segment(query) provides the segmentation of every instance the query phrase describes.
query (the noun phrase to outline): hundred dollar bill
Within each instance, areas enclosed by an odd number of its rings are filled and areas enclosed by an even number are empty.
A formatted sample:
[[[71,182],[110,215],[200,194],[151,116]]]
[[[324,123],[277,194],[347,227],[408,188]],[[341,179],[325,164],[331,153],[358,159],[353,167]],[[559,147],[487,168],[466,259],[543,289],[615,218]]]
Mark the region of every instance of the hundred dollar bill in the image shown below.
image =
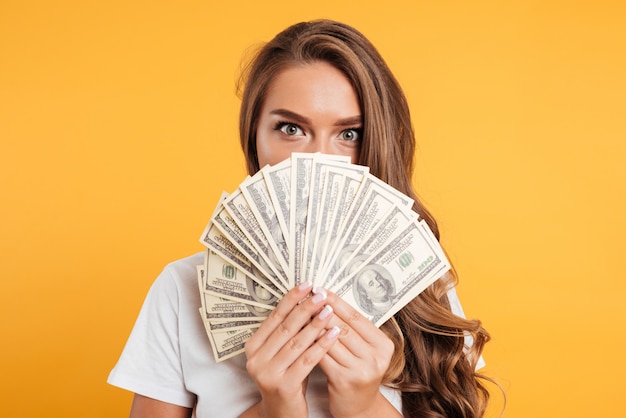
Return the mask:
[[[428,274],[435,278],[429,280],[432,283],[450,272],[451,265],[447,258],[447,256],[441,245],[424,219],[420,219],[418,223],[424,237],[428,243],[428,246],[437,254],[438,258],[446,262],[436,267]],[[408,292],[400,302],[403,306],[410,302],[415,296]],[[428,285],[424,287],[424,289],[429,286]]]
[[[266,257],[257,251],[255,246],[251,242],[223,205],[220,205],[211,219],[215,226],[229,241],[240,253],[244,259],[243,264],[251,263],[254,269],[252,271],[244,270],[244,273],[256,275],[261,274],[270,280],[276,288],[285,293],[286,287],[276,271]],[[236,253],[231,255],[238,257],[240,255]]]
[[[363,263],[362,267],[348,276],[343,286],[336,290],[337,294],[376,325],[380,326],[411,300],[449,270],[450,266],[448,260],[442,256],[442,252],[432,244],[432,240],[425,236],[426,231],[419,221],[414,221]]]
[[[424,231],[424,235],[430,242],[434,249],[438,250],[443,259],[447,257],[444,251],[439,242],[432,232],[425,219],[421,219],[419,223],[422,228]]]
[[[327,161],[320,164],[314,163],[321,166],[321,179],[322,183],[321,191],[311,195],[311,199],[319,202],[320,206],[317,212],[318,221],[311,228],[311,232],[307,230],[306,235],[307,248],[305,252],[306,260],[304,267],[308,280],[317,282],[319,270],[325,258],[324,250],[332,232],[331,227],[337,213],[342,210],[340,206],[343,201],[345,205],[346,199],[341,200],[343,187],[347,176],[362,179],[369,169],[364,166]]]
[[[220,362],[244,352],[246,342],[258,328],[248,328],[244,329],[239,329],[222,332],[214,332],[207,331],[212,348],[214,356],[216,362]]]
[[[300,273],[301,281],[305,281],[308,277],[309,259],[312,253],[314,234],[318,220],[318,210],[321,197],[321,191],[324,179],[323,178],[325,162],[321,156],[323,154],[314,154],[312,163],[308,189],[308,200],[306,212],[306,221],[304,225],[304,232],[302,235],[302,260],[300,266],[301,268]]]
[[[323,191],[328,169],[335,167],[341,167],[345,170],[363,174],[365,170],[363,166],[350,164],[350,158],[341,159],[337,160],[335,156],[330,156],[318,153],[314,155],[309,186],[309,196],[307,214],[308,214],[304,236],[302,259],[302,277],[306,279],[310,279],[311,274],[310,270],[311,266],[311,262],[314,253],[315,239],[319,225],[321,206],[328,203],[323,200]]]
[[[308,240],[308,246],[306,251],[307,259],[305,270],[309,281],[316,283],[317,270],[321,263],[323,255],[320,250],[328,236],[328,229],[332,219],[332,215],[335,211],[337,206],[338,198],[345,174],[338,170],[328,169],[323,170],[324,183],[322,189],[322,195],[320,199],[323,203],[319,209],[317,226],[311,235],[313,238]]]
[[[340,231],[342,231],[346,228],[346,224],[354,220],[355,214],[359,211],[363,204],[363,201],[368,195],[369,190],[373,188],[384,191],[384,193],[397,197],[397,202],[402,205],[408,207],[412,207],[414,200],[398,190],[392,187],[375,176],[368,172],[365,176],[348,210],[348,213],[343,220],[343,223],[339,227]]]
[[[207,321],[216,324],[247,322],[254,323],[258,323],[264,320],[269,314],[273,307],[264,307],[248,304],[211,293],[205,292],[206,286],[205,265],[197,265],[201,304],[201,314],[203,321]],[[222,275],[227,279],[229,269]],[[223,326],[218,328],[225,328]]]
[[[271,254],[273,254],[281,265],[281,270],[286,273],[289,270],[288,263],[289,254],[288,247],[279,223],[277,213],[273,206],[264,175],[259,175],[251,178],[240,186],[241,191],[249,206],[271,249]],[[289,286],[287,281],[284,285]]]
[[[205,329],[208,329],[212,333],[224,332],[229,331],[236,330],[257,328],[261,325],[262,321],[256,320],[217,320],[210,320],[205,323]]]
[[[203,291],[208,292],[255,305],[265,306],[271,306],[272,297],[280,298],[283,292],[257,270],[223,234],[210,222],[207,231],[204,235],[203,242],[211,251],[208,255],[216,260],[215,264],[220,266],[216,267],[227,271],[229,280],[224,280],[221,275],[212,278],[211,271],[207,270],[206,286]],[[266,291],[268,296],[259,298],[254,296],[253,290],[262,296]]]
[[[246,257],[233,243],[228,237],[226,237],[213,221],[210,221],[203,234],[201,241],[208,249],[212,250],[246,276],[268,290],[270,292],[277,296],[283,295],[284,291],[273,282]]]
[[[290,233],[290,257],[289,261],[290,271],[290,276],[293,277],[294,285],[298,285],[302,279],[301,273],[302,253],[302,248],[307,218],[307,214],[309,194],[310,175],[313,158],[313,154],[302,154],[292,153],[291,180],[291,204],[289,229]]]
[[[268,280],[269,275],[265,273],[257,267],[234,245],[231,239],[225,236],[213,219],[217,216],[218,223],[223,224],[222,227],[227,231],[226,224],[234,225],[234,222],[229,222],[225,217],[219,216],[223,209],[223,202],[228,197],[228,193],[223,192],[211,219],[205,228],[200,238],[200,242],[208,248],[214,251],[244,274],[278,297],[284,293],[284,289],[280,288],[274,283]],[[256,252],[249,251],[253,260],[257,256]],[[240,242],[240,248],[244,248]]]
[[[268,165],[262,168],[261,171],[266,182],[269,194],[276,212],[277,218],[287,245],[288,251],[290,251],[289,242],[289,223],[291,176],[291,159],[289,158],[276,165],[272,166]]]
[[[223,205],[228,213],[256,250],[256,253],[264,260],[264,265],[269,269],[268,273],[270,278],[274,280],[277,285],[284,287],[289,282],[286,274],[282,269],[278,261],[278,257],[271,248],[268,240],[253,213],[241,190],[245,183],[262,176],[263,175],[259,172],[252,177],[246,180],[242,186],[226,198]]]
[[[322,272],[326,269],[327,259],[331,253],[329,249],[334,247],[337,241],[341,239],[339,226],[343,224],[343,221],[347,215],[350,207],[362,184],[363,176],[351,173],[347,173],[344,178],[341,187],[336,207],[332,214],[327,235],[318,246],[320,249],[321,256],[315,271],[316,276],[315,281],[322,283],[326,280]]]
[[[389,186],[381,187],[380,184],[372,183],[365,194],[361,197],[359,206],[353,211],[350,219],[344,224],[345,226],[335,247],[331,251],[331,255],[328,260],[324,273],[326,279],[324,286],[328,286],[329,282],[335,279],[336,272],[342,267],[346,257],[361,243],[363,239],[385,216],[395,205],[412,204],[412,200],[393,192],[389,191]]]
[[[221,361],[220,358],[225,359],[228,354],[236,355],[241,351],[237,348],[233,351],[228,349],[228,345],[221,344],[223,348],[227,348],[224,353],[217,344],[220,339],[219,335],[216,339],[212,334],[218,332],[233,331],[238,334],[244,329],[257,329],[265,316],[249,316],[250,312],[256,311],[265,313],[270,311],[269,310],[249,305],[245,305],[246,312],[242,315],[239,306],[244,304],[240,302],[233,301],[203,292],[206,283],[205,268],[208,252],[205,255],[205,265],[197,265],[198,281],[200,289],[201,305],[199,312],[208,335],[216,361]],[[237,316],[237,319],[230,319],[224,316]],[[246,309],[250,307],[253,309]]]
[[[246,275],[219,255],[213,251],[209,251],[205,260],[205,270],[206,272],[203,292],[215,295],[238,301],[265,309],[272,309],[278,302],[281,298],[282,294],[276,294],[275,290],[270,286],[269,280],[264,281],[258,277],[252,278]]]
[[[286,290],[307,279],[334,291],[378,326],[385,321],[450,268],[444,252],[428,227],[410,208],[414,201],[370,174],[368,168],[350,164],[350,158],[296,153],[276,166],[267,166],[254,176],[246,178],[232,195],[224,195],[200,239],[207,248],[205,264],[198,269],[201,304],[200,312],[217,362],[243,352],[243,345],[276,305]]]
[[[342,248],[333,267],[332,273],[329,277],[329,282],[334,286],[341,287],[346,276],[359,269],[368,258],[391,239],[395,238],[398,233],[417,220],[419,215],[415,212],[402,206],[394,205],[385,215],[363,238],[358,244],[352,244]]]
[[[302,280],[306,279],[303,275],[302,267],[303,257],[303,248],[305,241],[305,234],[308,218],[311,178],[313,163],[316,154],[304,153],[292,153],[291,178],[291,203],[289,231],[290,231],[290,258],[289,263],[291,271],[290,272],[295,281],[294,285],[298,285]],[[350,159],[344,156],[324,155],[324,158],[349,163]]]

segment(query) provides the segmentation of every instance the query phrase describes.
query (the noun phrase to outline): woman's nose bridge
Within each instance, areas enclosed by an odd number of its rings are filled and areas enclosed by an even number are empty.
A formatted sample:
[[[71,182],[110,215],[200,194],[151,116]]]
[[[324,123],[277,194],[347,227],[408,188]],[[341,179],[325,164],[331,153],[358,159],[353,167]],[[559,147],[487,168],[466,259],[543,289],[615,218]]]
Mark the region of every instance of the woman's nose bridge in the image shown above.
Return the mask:
[[[311,147],[312,151],[310,152],[330,153],[331,139],[330,134],[322,132],[314,136]]]

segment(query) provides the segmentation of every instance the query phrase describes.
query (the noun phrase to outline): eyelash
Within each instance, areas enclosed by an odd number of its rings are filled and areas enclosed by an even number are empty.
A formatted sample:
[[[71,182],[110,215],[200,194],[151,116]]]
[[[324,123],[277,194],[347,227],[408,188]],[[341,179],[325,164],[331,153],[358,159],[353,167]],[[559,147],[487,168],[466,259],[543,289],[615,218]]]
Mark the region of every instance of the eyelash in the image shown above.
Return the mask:
[[[283,130],[281,129],[288,125],[292,125],[296,127],[300,130],[303,131],[303,129],[297,124],[292,122],[284,121],[279,121],[275,124],[274,129],[274,130],[279,131]]]
[[[343,134],[348,131],[353,131],[356,133],[357,137],[357,139],[355,140],[347,140],[346,138],[346,141],[350,142],[359,141],[362,139],[363,133],[363,129],[361,128],[348,128],[344,130],[343,129],[342,134]]]
[[[278,121],[274,126],[274,130],[278,131],[282,131],[282,127],[283,128],[287,125],[292,125],[298,128],[299,130],[304,131],[297,123],[295,123],[287,121]],[[356,127],[352,128],[347,128],[341,131],[342,134],[348,131],[354,131],[357,135],[357,141],[362,139],[363,129],[364,128],[359,127]],[[353,141],[350,141],[346,140],[346,141],[351,142]]]

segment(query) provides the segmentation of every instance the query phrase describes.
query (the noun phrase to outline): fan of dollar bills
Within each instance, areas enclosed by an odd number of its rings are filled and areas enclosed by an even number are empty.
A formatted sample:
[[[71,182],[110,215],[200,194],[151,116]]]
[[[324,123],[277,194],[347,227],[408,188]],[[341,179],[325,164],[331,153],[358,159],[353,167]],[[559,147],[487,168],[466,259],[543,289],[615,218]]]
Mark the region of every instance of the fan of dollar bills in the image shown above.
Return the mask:
[[[207,248],[204,265],[198,266],[198,279],[202,303],[200,312],[211,343],[216,361],[221,361],[243,352],[244,344],[289,289],[307,280],[336,293],[378,327],[448,270],[450,266],[438,242],[425,222],[411,209],[413,200],[369,173],[369,167],[351,164],[349,158],[322,154],[294,153],[290,158],[274,166],[266,166],[254,175],[245,179],[236,191],[229,195],[223,194],[200,240]]]

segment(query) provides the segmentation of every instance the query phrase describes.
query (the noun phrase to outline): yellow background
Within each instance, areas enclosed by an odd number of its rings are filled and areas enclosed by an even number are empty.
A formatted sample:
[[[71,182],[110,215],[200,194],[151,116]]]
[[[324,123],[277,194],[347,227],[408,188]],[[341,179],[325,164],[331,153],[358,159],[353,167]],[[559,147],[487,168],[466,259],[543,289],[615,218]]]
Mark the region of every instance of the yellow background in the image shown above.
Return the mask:
[[[222,190],[232,191],[245,176],[237,140],[235,80],[244,52],[293,22],[326,16],[350,23],[366,34],[380,50],[406,90],[420,144],[415,182],[420,193],[440,222],[445,244],[461,276],[459,292],[468,316],[481,318],[494,338],[486,349],[487,373],[498,380],[508,393],[507,417],[603,417],[623,415],[626,272],[626,111],[626,4],[622,1],[391,1],[377,2],[321,0],[303,7],[289,1],[40,1],[0,0],[0,112],[1,244],[0,289],[2,417],[126,417],[132,395],[104,383],[129,333],[149,285],[167,262],[203,250],[197,240]],[[496,416],[502,402],[496,389],[490,416]]]

